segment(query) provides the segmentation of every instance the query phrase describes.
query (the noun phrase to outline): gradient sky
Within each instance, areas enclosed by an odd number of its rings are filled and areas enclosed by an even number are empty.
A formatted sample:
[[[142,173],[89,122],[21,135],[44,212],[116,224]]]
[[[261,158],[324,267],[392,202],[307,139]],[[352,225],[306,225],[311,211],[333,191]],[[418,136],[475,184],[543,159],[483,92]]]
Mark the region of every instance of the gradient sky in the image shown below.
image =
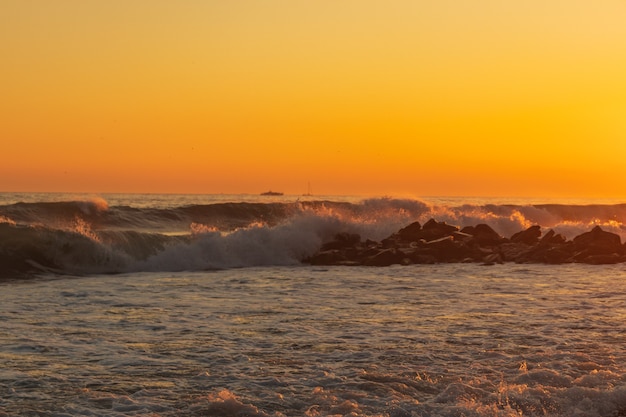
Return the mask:
[[[622,0],[429,0],[280,0],[131,0],[1,0],[0,5],[0,146],[0,191],[236,193],[257,193],[271,189],[297,194],[307,191],[309,181],[315,194],[389,195],[393,194],[626,198],[624,163],[626,151],[626,3]]]

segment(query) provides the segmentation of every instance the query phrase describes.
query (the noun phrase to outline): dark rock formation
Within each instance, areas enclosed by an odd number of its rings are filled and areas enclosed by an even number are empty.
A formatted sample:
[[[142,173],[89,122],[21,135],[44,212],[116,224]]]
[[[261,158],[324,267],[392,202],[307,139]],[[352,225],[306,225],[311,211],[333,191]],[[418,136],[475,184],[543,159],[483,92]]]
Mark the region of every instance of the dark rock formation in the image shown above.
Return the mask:
[[[363,261],[363,264],[369,266],[387,266],[395,264],[402,264],[405,257],[403,253],[395,248],[389,249],[384,249]]]
[[[431,219],[422,226],[417,222],[410,224],[380,242],[369,240],[362,242],[359,235],[344,233],[336,235],[334,240],[323,245],[319,252],[304,261],[315,265],[352,265],[385,266],[396,264],[421,264],[459,262],[472,262],[487,265],[504,262],[557,264],[575,262],[594,264],[606,264],[626,262],[626,244],[622,245],[619,235],[604,231],[598,225],[589,232],[581,234],[570,241],[550,230],[542,236],[541,227],[536,225],[512,235],[510,239],[501,236],[485,223],[466,227],[459,231],[458,227]]]
[[[524,243],[529,245],[533,245],[539,242],[539,238],[541,237],[541,226],[535,225],[523,231],[514,234],[510,237],[511,242],[520,243]]]
[[[321,247],[321,251],[325,251],[337,249],[341,249],[354,246],[359,244],[361,240],[360,235],[356,234],[345,233],[336,234],[333,241],[326,243]]]
[[[431,219],[423,225],[422,230],[423,235],[422,239],[429,241],[443,238],[450,235],[455,232],[459,230],[459,228],[455,226],[449,225],[444,222],[438,222],[433,219]]]
[[[421,226],[419,222],[414,222],[404,228],[400,229],[397,233],[397,237],[401,240],[407,242],[420,241],[418,240],[422,239],[421,234],[422,230]]]
[[[556,234],[551,228],[540,240],[539,243],[544,244],[562,244],[566,242],[566,238],[560,234]]]
[[[604,231],[599,226],[595,226],[590,232],[584,233],[578,236],[573,239],[574,246],[576,250],[584,251],[590,255],[614,254],[623,254],[623,249],[619,235]]]
[[[477,224],[479,225],[466,227],[461,230],[461,232],[468,234],[474,237],[473,242],[481,246],[490,246],[497,245],[503,242],[505,239],[496,232],[489,226],[485,224]]]

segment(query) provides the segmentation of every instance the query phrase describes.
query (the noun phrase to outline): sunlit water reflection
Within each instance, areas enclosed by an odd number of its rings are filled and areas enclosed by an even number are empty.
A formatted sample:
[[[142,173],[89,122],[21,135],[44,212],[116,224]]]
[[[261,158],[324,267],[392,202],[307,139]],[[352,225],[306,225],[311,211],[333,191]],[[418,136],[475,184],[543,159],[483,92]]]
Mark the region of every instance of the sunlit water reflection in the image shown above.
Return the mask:
[[[604,267],[577,265],[553,266],[498,265],[489,267],[458,264],[379,268],[266,267],[190,273],[148,273],[77,278],[67,277],[1,284],[2,304],[0,319],[0,415],[55,416],[91,415],[96,416],[295,415],[468,416],[626,416],[626,268],[622,265]]]

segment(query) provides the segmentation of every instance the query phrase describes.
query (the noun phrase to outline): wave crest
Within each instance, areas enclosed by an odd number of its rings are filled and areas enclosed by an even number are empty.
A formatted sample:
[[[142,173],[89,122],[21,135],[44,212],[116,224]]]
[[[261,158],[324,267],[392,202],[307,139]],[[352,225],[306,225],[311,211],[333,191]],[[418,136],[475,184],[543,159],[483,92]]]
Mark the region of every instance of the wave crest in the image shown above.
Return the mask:
[[[265,265],[293,265],[308,257],[339,233],[358,234],[364,239],[379,241],[416,220],[423,224],[432,218],[461,228],[486,223],[502,236],[508,237],[533,225],[540,225],[544,230],[551,229],[570,239],[599,225],[603,229],[625,237],[626,205],[561,205],[433,204],[418,200],[386,198],[367,199],[356,203],[338,201],[252,202],[207,204],[164,208],[137,208],[125,206],[110,206],[102,199],[47,203],[22,203],[0,206],[0,239],[1,274],[29,271],[36,265],[42,270],[52,270],[67,273],[98,273],[167,270],[197,270]]]

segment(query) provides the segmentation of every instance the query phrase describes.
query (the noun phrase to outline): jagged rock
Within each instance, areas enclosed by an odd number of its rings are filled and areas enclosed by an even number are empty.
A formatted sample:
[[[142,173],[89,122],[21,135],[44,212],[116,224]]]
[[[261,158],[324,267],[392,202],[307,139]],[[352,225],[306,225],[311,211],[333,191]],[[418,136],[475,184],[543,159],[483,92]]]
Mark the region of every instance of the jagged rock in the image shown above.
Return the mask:
[[[599,226],[595,226],[590,232],[584,233],[574,238],[573,241],[575,249],[583,252],[587,255],[595,255],[610,254],[614,253],[619,254],[623,254],[623,247],[619,235],[604,231]]]
[[[423,235],[422,239],[429,241],[439,239],[444,237],[449,236],[455,232],[459,231],[459,228],[455,226],[449,225],[444,222],[438,222],[433,219],[432,218],[422,226],[422,231]]]
[[[429,249],[431,255],[440,262],[457,262],[465,258],[470,254],[467,246],[462,242],[455,240],[453,236],[447,236],[436,240],[430,241],[426,243],[426,248]]]
[[[567,243],[557,244],[539,244],[531,248],[529,252],[521,259],[516,262],[531,263],[537,263],[556,264],[569,263],[574,261],[574,250],[571,241]]]
[[[511,242],[520,243],[524,243],[529,245],[533,245],[539,242],[539,239],[541,235],[541,227],[537,225],[530,227],[527,229],[514,234],[510,237]]]
[[[532,250],[532,246],[525,243],[519,242],[511,242],[509,243],[505,243],[500,246],[500,250],[502,255],[503,260],[507,262],[512,262],[523,263],[526,258],[531,250]]]
[[[420,233],[422,230],[421,224],[417,221],[401,229],[397,232],[397,236],[402,240],[408,242],[417,241],[421,239]]]
[[[415,222],[395,233],[382,241],[383,246],[389,248],[393,247],[401,243],[419,242],[420,240],[429,241],[436,240],[450,235],[459,230],[456,226],[449,225],[444,222],[438,222],[432,219],[421,226],[419,222]]]
[[[473,241],[479,245],[497,245],[504,242],[506,240],[496,232],[489,226],[486,224],[479,224],[475,226],[469,226],[462,229],[461,232],[471,235],[474,237]]]
[[[556,234],[551,228],[540,240],[539,243],[542,244],[562,244],[566,242],[566,238],[560,234]]]
[[[542,253],[542,258],[535,258],[537,263],[538,262],[550,264],[557,264],[568,263],[572,261],[572,253],[567,248],[561,247],[555,247],[549,249]]]
[[[393,235],[383,240],[382,239],[381,244],[382,248],[388,249],[396,247],[402,244],[406,243],[407,242],[403,242],[399,239],[398,239],[396,235]]]
[[[336,235],[334,240],[323,245],[320,251],[304,261],[316,265],[359,265],[386,266],[394,264],[414,264],[444,262],[481,262],[487,265],[505,262],[558,264],[570,262],[579,262],[591,264],[606,264],[626,262],[626,245],[622,245],[619,235],[604,231],[599,227],[575,237],[572,241],[568,241],[561,235],[550,230],[540,239],[542,229],[538,226],[533,226],[512,236],[510,240],[501,236],[486,224],[467,227],[460,231],[455,227],[432,219],[422,226],[417,222],[411,224],[379,243],[368,239],[363,244],[359,235],[344,233]]]
[[[378,244],[377,242],[372,240],[368,238],[367,240],[366,238],[365,244],[364,242],[365,247],[370,247],[377,246]]]
[[[468,242],[472,240],[473,238],[473,236],[471,234],[462,232],[463,231],[456,231],[458,232],[454,232],[452,235],[456,241],[463,242]]]

